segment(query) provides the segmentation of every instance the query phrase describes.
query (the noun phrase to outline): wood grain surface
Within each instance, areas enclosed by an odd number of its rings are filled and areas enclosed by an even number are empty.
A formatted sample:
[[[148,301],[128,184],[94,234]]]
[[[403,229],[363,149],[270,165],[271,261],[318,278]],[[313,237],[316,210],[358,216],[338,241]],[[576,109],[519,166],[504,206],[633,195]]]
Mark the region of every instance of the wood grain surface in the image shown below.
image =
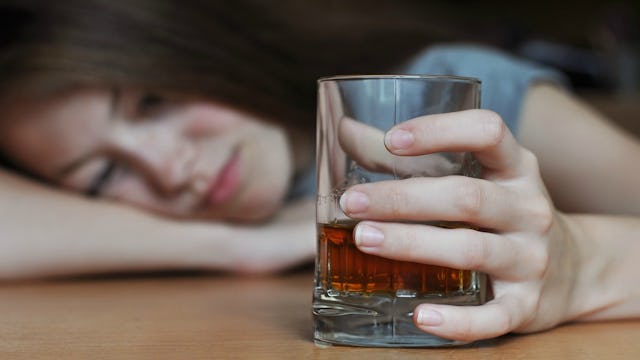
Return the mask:
[[[220,275],[176,275],[98,278],[6,284],[0,284],[0,359],[309,359],[546,359],[640,359],[640,320],[566,325],[546,332],[521,336],[511,335],[461,348],[417,349],[391,349],[346,347],[342,346],[320,347],[312,342],[311,310],[312,276],[308,270],[281,276],[245,278]]]

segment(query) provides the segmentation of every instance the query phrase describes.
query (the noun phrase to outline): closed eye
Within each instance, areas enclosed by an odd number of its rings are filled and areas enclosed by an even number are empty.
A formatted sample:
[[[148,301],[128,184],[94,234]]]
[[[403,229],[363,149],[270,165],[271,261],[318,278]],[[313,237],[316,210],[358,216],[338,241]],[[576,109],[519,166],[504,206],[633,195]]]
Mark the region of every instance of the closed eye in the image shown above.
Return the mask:
[[[104,188],[110,181],[113,177],[117,168],[116,160],[108,160],[103,168],[94,179],[89,187],[86,191],[86,194],[90,197],[95,197],[99,196]]]
[[[141,96],[138,101],[136,110],[137,114],[143,116],[152,114],[158,110],[161,106],[165,104],[165,99],[161,96],[157,94],[151,93],[146,93]]]

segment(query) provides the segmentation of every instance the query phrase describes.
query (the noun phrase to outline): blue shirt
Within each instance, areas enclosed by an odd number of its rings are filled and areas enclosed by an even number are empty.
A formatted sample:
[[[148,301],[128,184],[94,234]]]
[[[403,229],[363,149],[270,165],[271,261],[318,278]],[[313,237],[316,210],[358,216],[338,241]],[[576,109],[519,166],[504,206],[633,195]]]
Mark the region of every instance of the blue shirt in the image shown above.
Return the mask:
[[[454,75],[478,78],[482,81],[481,96],[481,108],[492,110],[499,114],[510,129],[513,134],[517,136],[519,128],[519,116],[526,91],[531,84],[538,81],[545,81],[564,86],[568,83],[561,73],[556,71],[494,49],[480,46],[468,45],[441,45],[428,48],[416,56],[401,69],[408,74]]]

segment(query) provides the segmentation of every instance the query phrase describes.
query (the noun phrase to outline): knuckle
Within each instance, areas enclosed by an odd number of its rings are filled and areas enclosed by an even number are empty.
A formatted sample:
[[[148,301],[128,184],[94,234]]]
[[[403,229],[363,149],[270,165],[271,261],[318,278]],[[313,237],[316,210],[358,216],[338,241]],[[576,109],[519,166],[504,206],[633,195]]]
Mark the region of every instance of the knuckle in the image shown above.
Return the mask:
[[[492,111],[488,110],[483,110],[482,123],[482,129],[484,138],[488,141],[489,145],[496,145],[500,143],[504,138],[507,132],[507,128],[504,122],[500,116],[496,113]]]
[[[466,317],[458,319],[458,323],[452,331],[451,337],[458,340],[463,341],[472,341],[476,339],[474,332],[474,328],[470,317]]]
[[[400,254],[412,261],[420,261],[420,251],[416,251],[419,249],[418,244],[418,233],[415,227],[411,226],[402,226],[403,229],[401,233],[398,234],[393,238],[397,240],[391,242],[392,252],[398,254]]]
[[[548,247],[542,243],[538,243],[538,244],[531,247],[527,255],[528,261],[530,265],[529,273],[533,278],[538,279],[542,279],[546,274],[547,270],[549,266],[550,257]]]
[[[540,231],[543,235],[544,234],[548,233],[553,225],[554,221],[554,209],[551,203],[543,196],[539,196],[534,199],[530,199],[529,204],[529,212],[528,216],[530,223],[534,225],[536,230]]]
[[[499,336],[508,333],[514,329],[517,319],[510,313],[508,309],[504,307],[491,314],[491,323],[487,324],[484,317],[474,317],[468,312],[463,316],[457,317],[455,327],[451,328],[451,338],[464,341],[474,341],[480,339]]]
[[[505,334],[511,331],[514,327],[514,319],[511,313],[504,309],[501,312],[500,316],[496,316],[495,323],[495,329],[497,334]]]
[[[408,201],[408,199],[404,187],[395,186],[389,189],[389,198],[387,204],[388,211],[390,212],[390,215],[396,218],[400,217],[404,213],[404,209]]]
[[[544,305],[540,296],[531,294],[530,295],[519,299],[518,306],[519,308],[525,310],[518,322],[514,322],[512,331],[522,333],[531,332],[532,330],[539,329],[539,323],[548,321],[546,319],[542,319],[536,315],[543,311],[544,313]],[[536,291],[533,289],[528,289],[531,290]]]
[[[531,151],[523,147],[520,147],[520,157],[521,162],[526,169],[531,173],[539,173],[539,161],[536,155]]]
[[[475,239],[469,243],[469,245],[464,247],[461,266],[465,269],[476,270],[481,269],[483,265],[487,262],[487,260],[490,256],[490,247],[489,240],[484,236],[482,236],[477,239]]]
[[[469,178],[460,177],[455,190],[454,204],[455,209],[462,215],[464,219],[472,221],[477,219],[482,210],[484,195],[483,189],[479,182]]]

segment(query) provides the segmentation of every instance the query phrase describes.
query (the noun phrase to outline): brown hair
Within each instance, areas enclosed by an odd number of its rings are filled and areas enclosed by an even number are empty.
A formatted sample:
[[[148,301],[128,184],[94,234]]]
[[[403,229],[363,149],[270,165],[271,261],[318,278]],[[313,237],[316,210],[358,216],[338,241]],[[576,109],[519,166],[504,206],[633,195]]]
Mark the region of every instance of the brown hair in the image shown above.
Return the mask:
[[[326,0],[298,1],[236,0],[232,1],[164,0],[69,0],[59,1],[37,0],[0,0],[0,19],[8,29],[0,37],[0,94],[19,90],[30,94],[47,93],[74,86],[132,86],[145,89],[174,91],[208,96],[237,107],[260,113],[298,127],[310,129],[314,126],[315,78],[341,73],[377,73],[391,71],[391,67],[433,41],[448,40],[456,36],[424,1],[393,1],[383,2]]]

